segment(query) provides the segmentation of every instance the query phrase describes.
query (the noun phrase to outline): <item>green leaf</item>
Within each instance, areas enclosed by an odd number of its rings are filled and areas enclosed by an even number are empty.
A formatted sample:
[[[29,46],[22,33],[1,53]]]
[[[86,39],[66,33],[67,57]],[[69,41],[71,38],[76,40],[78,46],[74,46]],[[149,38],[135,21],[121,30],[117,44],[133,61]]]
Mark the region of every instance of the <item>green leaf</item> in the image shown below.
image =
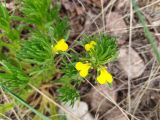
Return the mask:
[[[22,43],[21,48],[17,55],[17,57],[21,60],[26,61],[30,63],[40,64],[44,64],[48,59],[52,59],[54,54],[52,53],[51,44],[48,39],[47,37],[43,36],[43,34],[39,33],[34,33],[30,39],[31,40],[25,41],[26,42]]]
[[[19,92],[24,88],[25,88],[29,80],[29,78],[25,75],[21,69],[16,66],[15,66],[8,62],[4,60],[2,60],[1,62],[0,60],[0,65],[2,65],[2,69],[3,71],[4,72],[0,73],[0,83],[12,90],[16,90],[18,92],[19,90]]]
[[[113,37],[108,35],[102,34],[98,35],[90,36],[89,37],[87,36],[81,39],[84,39],[88,43],[93,40],[97,43],[96,44],[92,50],[88,52],[87,51],[87,56],[89,60],[93,65],[93,67],[96,67],[104,65],[116,59],[118,54],[118,49],[116,41],[117,40]],[[86,42],[85,43],[86,45]]]
[[[6,8],[1,4],[0,5],[0,28],[5,31],[8,32],[10,28],[10,20],[8,12]]]
[[[70,102],[70,105],[74,105],[74,102],[78,99],[80,98],[79,92],[72,86],[65,86],[60,88],[59,87],[58,92],[59,94],[58,99],[63,102],[65,103]]]
[[[29,64],[32,64],[32,67],[29,74],[31,76],[37,77],[42,75],[46,77],[47,76],[49,76],[54,73],[55,70],[54,59],[55,54],[52,52],[51,43],[49,39],[41,33],[37,32],[38,33],[33,33],[30,39],[29,40],[22,43],[21,48],[17,53],[17,58],[22,61]]]
[[[40,26],[47,22],[47,18],[46,20],[47,15],[49,15],[48,11],[50,7],[51,3],[51,0],[31,0],[33,1],[29,0],[23,0],[22,3],[23,6],[21,10],[25,15],[27,19],[30,24],[35,24],[39,26]]]

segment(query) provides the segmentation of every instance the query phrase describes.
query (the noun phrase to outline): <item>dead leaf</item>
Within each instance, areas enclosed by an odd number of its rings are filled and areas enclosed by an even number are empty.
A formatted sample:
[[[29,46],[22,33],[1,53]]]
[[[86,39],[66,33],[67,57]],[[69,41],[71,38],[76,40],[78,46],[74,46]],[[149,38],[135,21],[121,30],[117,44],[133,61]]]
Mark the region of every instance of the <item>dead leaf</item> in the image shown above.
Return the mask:
[[[128,0],[118,0],[117,3],[116,7],[115,5],[116,9],[116,10],[123,11],[123,12],[129,9],[130,7],[130,1]]]
[[[76,7],[76,11],[78,15],[80,15],[84,14],[85,10],[83,7]]]
[[[96,88],[92,88],[90,92],[88,93],[87,94],[85,99],[84,97],[85,101],[86,101],[90,104],[91,108],[91,110],[92,110],[96,113],[102,114],[106,112],[108,110],[113,107],[113,104],[110,102],[103,96],[99,93],[98,93],[96,89],[97,89],[102,93],[105,95],[110,97],[111,99],[112,97],[112,100],[116,101],[117,97],[117,93],[114,90],[115,87],[113,86],[115,86],[114,83],[112,88],[110,88],[106,85],[99,85],[94,87]]]
[[[121,111],[117,108],[114,109],[109,113],[106,115],[105,114],[104,120],[128,120]]]
[[[111,13],[107,14],[106,19],[106,28],[107,32],[110,32],[108,33],[118,38],[118,42],[124,41],[126,40],[128,36],[127,33],[128,35],[127,29],[126,31],[127,26],[124,20],[120,18],[122,18],[124,17],[117,12],[109,12]]]
[[[130,76],[130,78],[136,78],[140,76],[144,72],[144,68],[145,68],[144,62],[136,51],[132,48],[131,49],[130,57],[131,56],[130,64],[131,62],[130,66],[131,70],[129,72],[129,64],[128,59],[129,57],[128,48],[120,48],[119,53],[120,51],[119,55],[119,59],[118,60],[121,66],[121,67],[124,71],[126,78],[129,74]],[[130,72],[132,73],[129,73]]]

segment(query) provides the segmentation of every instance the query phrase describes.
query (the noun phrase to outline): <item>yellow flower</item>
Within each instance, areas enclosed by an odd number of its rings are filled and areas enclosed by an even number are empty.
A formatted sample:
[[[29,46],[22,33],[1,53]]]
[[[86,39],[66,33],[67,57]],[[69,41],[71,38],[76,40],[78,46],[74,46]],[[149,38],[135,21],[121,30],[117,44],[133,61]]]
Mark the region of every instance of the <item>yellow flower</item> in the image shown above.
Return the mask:
[[[91,43],[85,44],[85,50],[87,51],[91,51],[89,50],[94,49],[94,47],[96,44],[96,42],[94,41],[89,42]]]
[[[100,74],[97,78],[97,80],[100,84],[104,84],[107,83],[112,84],[113,79],[111,74],[107,71],[105,67],[103,67],[102,69],[101,67]]]
[[[55,52],[63,51],[64,52],[68,50],[68,44],[64,41],[66,40],[62,39],[61,40],[60,39],[54,47],[52,45],[52,50]]]
[[[88,72],[91,67],[88,63],[84,64],[81,62],[77,62],[75,66],[76,69],[78,70],[81,77],[86,77],[88,74]]]

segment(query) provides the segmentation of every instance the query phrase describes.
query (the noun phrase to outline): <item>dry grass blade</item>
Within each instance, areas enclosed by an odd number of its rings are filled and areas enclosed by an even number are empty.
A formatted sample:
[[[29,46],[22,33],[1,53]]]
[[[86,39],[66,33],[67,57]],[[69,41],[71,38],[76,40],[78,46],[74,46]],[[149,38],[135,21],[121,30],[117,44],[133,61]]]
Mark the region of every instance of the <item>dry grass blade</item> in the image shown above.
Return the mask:
[[[89,80],[85,79],[97,92],[108,100],[116,106],[122,113],[126,118],[128,120],[130,120],[127,115],[127,114],[133,117],[134,119],[139,120],[139,119],[134,116],[127,111],[121,108],[113,99],[109,96],[104,95],[103,93],[96,88],[95,87]]]
[[[50,98],[45,94],[35,87],[33,85],[29,84],[30,87],[34,90],[40,94],[49,101],[54,104],[65,112],[70,115],[74,118],[76,119],[74,120],[80,120],[78,117],[69,111],[67,110],[62,106]]]
[[[4,92],[2,88],[1,90],[3,95],[7,103],[9,103],[10,102],[8,98]],[[17,120],[21,120],[19,117],[19,116],[13,108],[12,111],[17,119]]]
[[[8,120],[13,120],[11,119],[5,115],[1,113],[0,112],[0,116],[2,116]]]
[[[130,22],[129,37],[129,51],[128,62],[129,66],[128,69],[129,67],[128,72],[129,70],[128,74],[129,72],[128,77],[128,111],[131,112],[131,51],[132,37],[132,28],[133,24],[132,26],[133,16],[132,3],[130,3]]]
[[[141,89],[137,95],[137,99],[135,100],[138,102],[135,102],[135,105],[133,113],[134,115],[140,103],[142,98],[149,87],[149,86],[151,82],[155,76],[155,74],[159,71],[160,67],[157,67],[154,71],[153,69],[155,66],[155,60],[152,66],[152,69],[150,75],[148,79],[145,83],[143,87]],[[132,117],[132,119],[133,119],[133,118]]]

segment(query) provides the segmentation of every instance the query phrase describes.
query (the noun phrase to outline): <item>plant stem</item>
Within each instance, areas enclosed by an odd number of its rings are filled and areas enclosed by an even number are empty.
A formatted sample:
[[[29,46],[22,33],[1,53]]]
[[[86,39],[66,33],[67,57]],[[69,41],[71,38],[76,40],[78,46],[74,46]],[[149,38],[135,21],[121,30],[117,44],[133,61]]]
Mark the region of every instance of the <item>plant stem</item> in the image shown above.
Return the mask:
[[[2,85],[0,85],[2,88],[3,89],[7,92],[13,97],[27,107],[37,115],[44,120],[51,120],[49,118],[36,110],[31,106],[28,104],[21,98],[12,92],[7,88]]]
[[[135,0],[129,0],[132,2],[134,10],[135,10],[135,12],[137,15],[139,19],[141,24],[142,24],[144,31],[144,33],[148,40],[151,45],[153,51],[157,59],[158,63],[160,63],[160,54],[158,48],[157,43],[155,39],[149,30],[146,23],[145,19],[140,10],[138,5],[137,4]]]

